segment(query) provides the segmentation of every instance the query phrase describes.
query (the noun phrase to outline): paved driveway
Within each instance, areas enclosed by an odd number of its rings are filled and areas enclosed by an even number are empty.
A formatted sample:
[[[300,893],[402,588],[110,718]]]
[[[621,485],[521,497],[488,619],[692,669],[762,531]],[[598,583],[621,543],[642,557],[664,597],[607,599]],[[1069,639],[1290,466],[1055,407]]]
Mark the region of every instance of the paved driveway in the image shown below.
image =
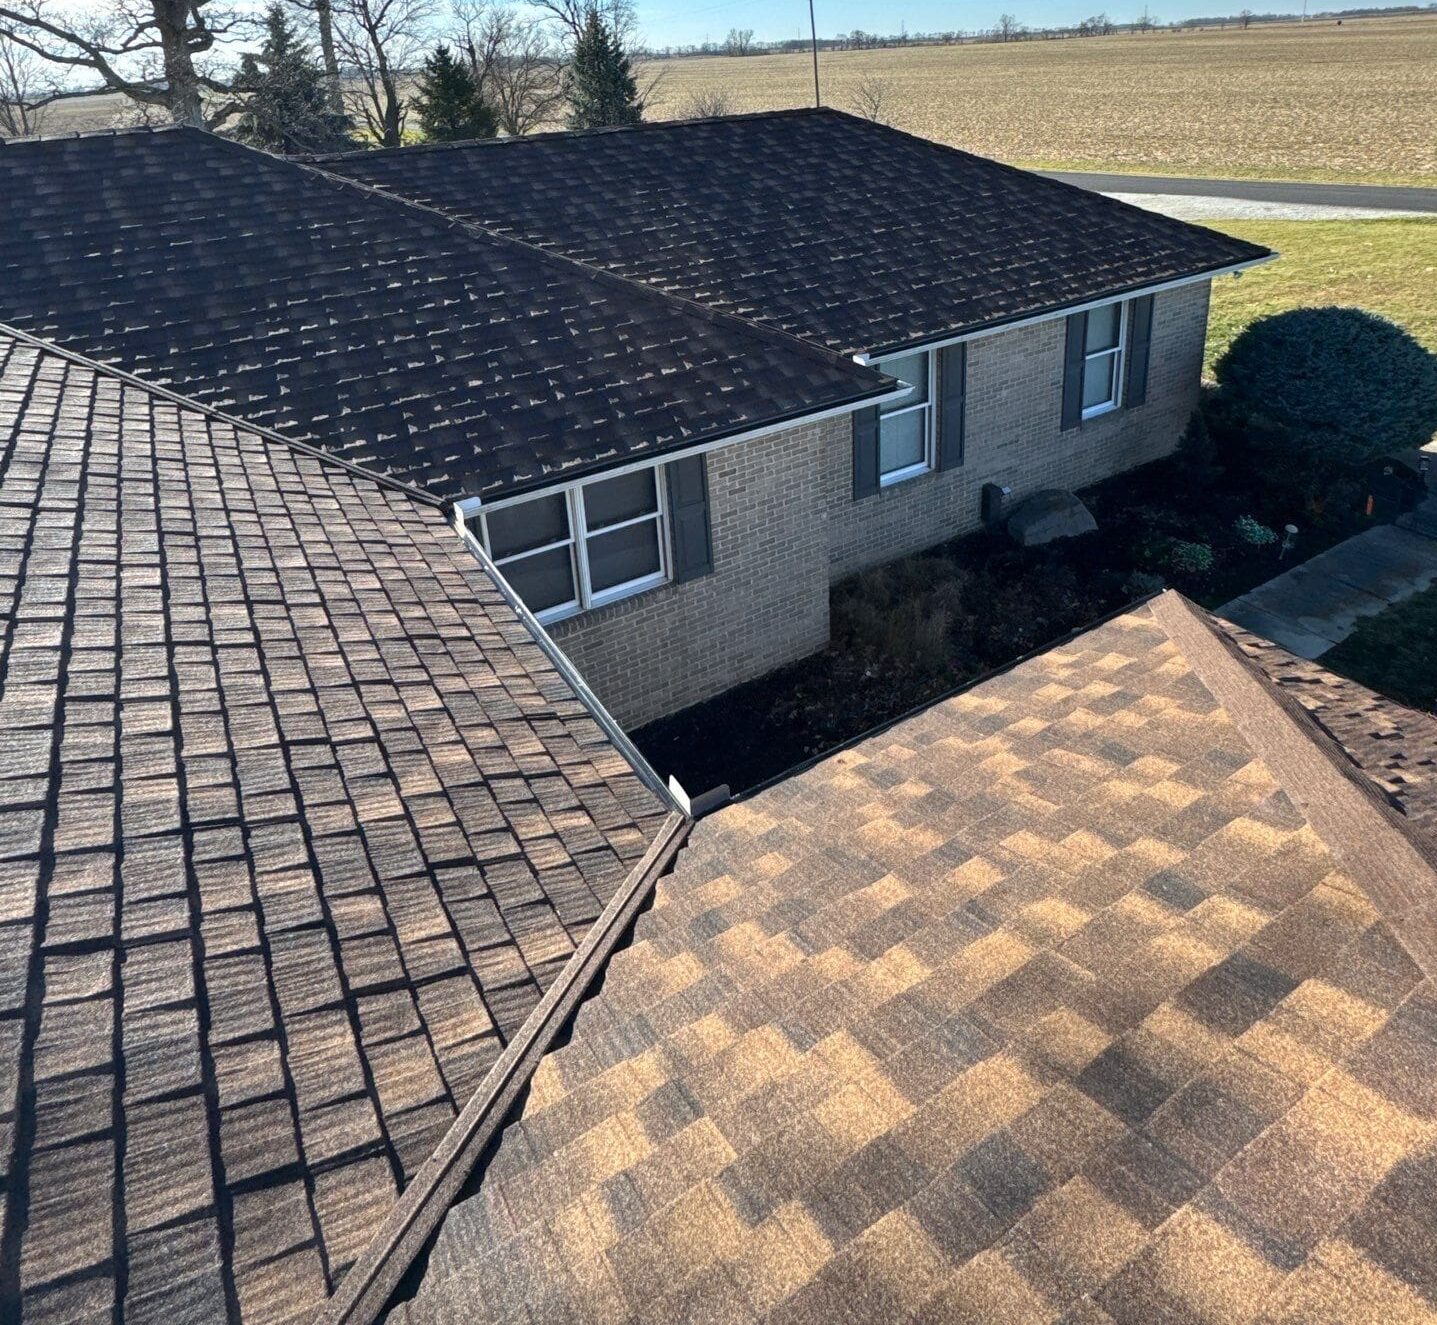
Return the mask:
[[[1217,614],[1278,644],[1302,658],[1314,660],[1351,634],[1358,622],[1437,583],[1437,496],[1429,496],[1419,509],[1399,518],[1398,524],[1374,528],[1352,538],[1218,608]]]
[[[1160,193],[1115,193],[1105,195],[1124,202],[1182,220],[1199,222],[1245,220],[1307,221],[1330,220],[1362,221],[1397,217],[1418,218],[1437,223],[1437,214],[1421,211],[1256,201],[1217,196],[1196,196]]]
[[[1038,172],[1101,193],[1179,195],[1191,197],[1235,199],[1258,203],[1371,210],[1393,213],[1412,212],[1437,214],[1437,188],[1316,183],[1260,180],[1233,180],[1116,174]]]

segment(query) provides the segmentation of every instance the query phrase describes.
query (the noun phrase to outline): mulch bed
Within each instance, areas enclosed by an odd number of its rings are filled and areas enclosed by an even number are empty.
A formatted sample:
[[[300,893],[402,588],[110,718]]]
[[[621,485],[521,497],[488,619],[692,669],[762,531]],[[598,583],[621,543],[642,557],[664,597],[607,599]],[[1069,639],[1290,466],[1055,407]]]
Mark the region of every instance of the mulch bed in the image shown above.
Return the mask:
[[[654,766],[696,795],[723,782],[735,793],[751,789],[1016,660],[1052,644],[1166,584],[1213,608],[1383,518],[1392,518],[1395,508],[1367,517],[1353,501],[1324,518],[1303,517],[1300,537],[1284,555],[1279,531],[1295,515],[1273,507],[1259,490],[1220,473],[1193,473],[1174,461],[1161,461],[1081,492],[1099,525],[1098,532],[1034,549],[1019,549],[1000,531],[979,532],[854,577],[832,589],[832,643],[814,655],[638,730],[633,739]],[[1277,541],[1253,543],[1252,522],[1278,532]],[[1193,545],[1211,550],[1211,564],[1191,550]]]

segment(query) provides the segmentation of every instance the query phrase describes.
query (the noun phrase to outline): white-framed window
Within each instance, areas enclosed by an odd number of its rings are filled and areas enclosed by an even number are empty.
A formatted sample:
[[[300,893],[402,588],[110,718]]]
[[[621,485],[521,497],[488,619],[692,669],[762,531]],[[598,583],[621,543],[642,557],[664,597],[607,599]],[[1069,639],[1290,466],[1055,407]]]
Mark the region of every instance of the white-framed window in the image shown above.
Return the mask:
[[[481,508],[469,523],[506,580],[540,621],[547,623],[641,592],[670,579],[666,498],[662,466],[651,466],[608,478],[599,478]]]
[[[1115,302],[1091,309],[1086,313],[1081,403],[1083,420],[1117,408],[1121,400],[1123,362],[1126,348],[1128,315],[1126,302]]]
[[[888,486],[927,473],[934,467],[936,414],[933,403],[936,394],[935,355],[930,352],[918,352],[874,360],[874,367],[912,387],[912,393],[902,400],[879,405],[878,464],[880,486]]]

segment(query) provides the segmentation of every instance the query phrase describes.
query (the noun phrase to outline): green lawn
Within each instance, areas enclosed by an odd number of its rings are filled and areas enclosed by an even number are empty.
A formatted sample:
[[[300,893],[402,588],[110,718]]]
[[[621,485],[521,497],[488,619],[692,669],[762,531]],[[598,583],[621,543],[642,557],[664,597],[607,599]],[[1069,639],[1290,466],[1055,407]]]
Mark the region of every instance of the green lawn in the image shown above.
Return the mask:
[[[1213,228],[1277,249],[1282,256],[1276,261],[1244,273],[1240,279],[1222,278],[1214,282],[1206,365],[1208,371],[1239,330],[1257,317],[1304,305],[1343,305],[1363,307],[1397,321],[1428,347],[1437,352],[1437,219],[1395,218],[1357,221],[1216,221]]]
[[[1320,658],[1321,665],[1411,707],[1437,712],[1437,586],[1362,621],[1348,638]]]

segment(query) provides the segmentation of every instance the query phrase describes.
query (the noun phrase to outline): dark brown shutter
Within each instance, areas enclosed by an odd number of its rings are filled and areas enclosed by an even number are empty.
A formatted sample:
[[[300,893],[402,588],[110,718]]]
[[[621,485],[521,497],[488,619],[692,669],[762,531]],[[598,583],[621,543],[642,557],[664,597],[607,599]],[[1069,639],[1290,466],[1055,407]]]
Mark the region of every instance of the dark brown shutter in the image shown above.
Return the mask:
[[[855,502],[877,494],[880,486],[878,445],[879,413],[877,405],[853,412],[853,494]]]
[[[678,583],[698,578],[713,571],[712,539],[706,476],[705,455],[699,454],[669,462],[666,466],[671,537],[673,580]]]
[[[1070,314],[1067,319],[1065,359],[1062,400],[1061,430],[1066,430],[1079,426],[1082,420],[1082,386],[1087,313]]]
[[[1154,296],[1150,295],[1131,300],[1129,314],[1129,343],[1124,404],[1129,407],[1143,404],[1146,399]]]
[[[939,350],[939,384],[940,402],[937,468],[943,470],[957,468],[964,463],[966,377],[966,344],[961,343]]]

